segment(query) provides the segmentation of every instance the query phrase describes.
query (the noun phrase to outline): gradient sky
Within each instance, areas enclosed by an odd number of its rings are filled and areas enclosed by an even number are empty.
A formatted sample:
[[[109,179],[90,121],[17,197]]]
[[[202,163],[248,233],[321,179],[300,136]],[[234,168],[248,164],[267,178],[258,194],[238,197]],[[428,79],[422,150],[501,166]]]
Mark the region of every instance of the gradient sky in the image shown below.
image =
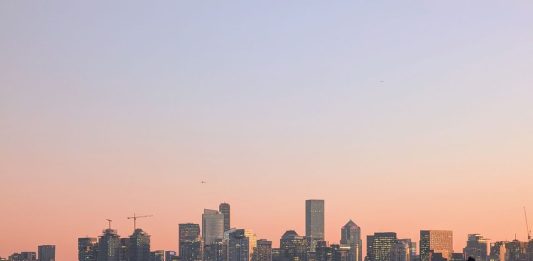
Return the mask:
[[[495,240],[526,239],[522,205],[533,211],[533,1],[165,1],[159,2],[111,1],[6,1],[0,3],[0,257],[16,251],[36,251],[37,244],[56,244],[58,261],[76,261],[77,236],[99,236],[109,217],[122,236],[131,235],[132,225],[125,217],[134,213],[155,215],[138,223],[152,236],[152,249],[177,250],[178,223],[201,222],[202,208],[216,208],[221,201],[232,203],[232,226],[251,228],[261,238],[272,239],[276,245],[285,229],[294,229],[304,235],[304,199],[321,198],[326,200],[326,238],[331,242],[339,241],[340,227],[351,218],[362,227],[364,235],[378,231],[397,231],[400,237],[419,238],[419,229],[453,229],[456,251],[461,251],[468,233],[480,233]]]

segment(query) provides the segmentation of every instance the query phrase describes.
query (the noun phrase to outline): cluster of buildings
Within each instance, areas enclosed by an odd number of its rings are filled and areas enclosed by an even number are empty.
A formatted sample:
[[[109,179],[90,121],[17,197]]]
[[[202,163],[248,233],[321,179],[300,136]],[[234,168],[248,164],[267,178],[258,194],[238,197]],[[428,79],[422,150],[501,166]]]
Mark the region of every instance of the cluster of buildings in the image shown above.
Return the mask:
[[[341,238],[339,244],[330,244],[325,238],[324,224],[325,216],[324,200],[305,200],[305,235],[299,235],[295,230],[288,230],[281,236],[278,247],[273,247],[272,241],[257,238],[252,230],[244,228],[232,228],[230,205],[226,203],[220,204],[218,210],[205,209],[202,215],[202,224],[190,223],[179,224],[178,242],[179,240],[178,252],[161,250],[151,251],[149,234],[137,227],[129,237],[121,238],[115,229],[107,228],[99,238],[87,237],[78,239],[78,261],[473,261],[533,261],[533,240],[526,242],[516,240],[491,242],[479,234],[468,234],[466,246],[461,253],[453,252],[453,232],[448,230],[421,230],[419,242],[410,239],[398,237],[395,232],[379,232],[366,236],[366,256],[363,257],[363,240],[360,227],[350,219],[340,230]],[[9,257],[7,261],[55,261],[55,246],[39,246],[38,260],[35,252],[16,253]]]

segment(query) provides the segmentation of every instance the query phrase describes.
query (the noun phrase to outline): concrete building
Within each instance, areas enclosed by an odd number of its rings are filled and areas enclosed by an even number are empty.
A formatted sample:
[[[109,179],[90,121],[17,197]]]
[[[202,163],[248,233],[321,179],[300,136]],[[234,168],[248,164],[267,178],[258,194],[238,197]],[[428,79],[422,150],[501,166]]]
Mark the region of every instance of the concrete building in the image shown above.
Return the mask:
[[[256,248],[255,249],[253,255],[252,261],[272,261],[272,241],[271,241],[264,239],[259,239],[261,240],[257,240]]]
[[[55,245],[39,245],[38,248],[38,260],[41,261],[55,261]]]
[[[420,230],[420,257],[421,261],[430,261],[431,253],[436,254],[442,254],[442,257],[447,260],[451,260],[452,255],[453,251],[453,232],[448,230]]]
[[[213,243],[218,239],[222,239],[224,234],[224,215],[216,210],[204,209],[204,213],[202,215],[202,237],[205,245],[209,245]]]
[[[87,238],[78,238],[78,261],[96,261],[97,257],[97,250],[98,246],[97,242],[97,238],[85,237]]]
[[[383,232],[379,233],[375,233],[372,235],[367,236],[367,253],[368,261],[390,261],[391,255],[391,251],[393,247],[397,242],[397,238],[396,233],[392,232]]]
[[[308,238],[311,245],[311,250],[314,251],[315,245],[316,240],[324,240],[325,229],[324,228],[325,221],[324,204],[324,200],[318,200],[314,199],[312,200],[306,200],[305,217],[306,217],[305,221],[306,229],[306,237]]]
[[[112,229],[105,229],[100,237],[99,236],[98,242],[97,261],[119,261],[120,245],[120,238],[116,230]]]
[[[203,257],[204,244],[200,236],[200,228],[199,224],[187,223],[183,224],[179,224],[179,256],[182,261],[202,261]]]
[[[464,256],[467,261],[469,257],[473,258],[477,261],[488,261],[489,252],[490,240],[485,238],[478,234],[469,234],[468,237],[466,246],[463,250]]]
[[[280,240],[280,254],[281,260],[286,261],[306,261],[307,251],[307,241],[305,237],[299,235],[293,230],[287,230],[283,235]]]
[[[348,261],[362,261],[362,247],[361,228],[357,225],[350,219],[341,229],[341,237],[340,244],[344,246],[349,246],[350,248],[349,254]]]
[[[150,253],[150,236],[146,232],[141,229],[137,228],[134,232],[129,238],[129,243],[127,251],[128,253],[129,261],[150,261],[151,254]],[[162,255],[164,256],[164,252]]]
[[[221,203],[219,206],[219,212],[223,214],[224,216],[224,231],[226,231],[230,230],[231,226],[230,211],[230,205],[227,203]]]

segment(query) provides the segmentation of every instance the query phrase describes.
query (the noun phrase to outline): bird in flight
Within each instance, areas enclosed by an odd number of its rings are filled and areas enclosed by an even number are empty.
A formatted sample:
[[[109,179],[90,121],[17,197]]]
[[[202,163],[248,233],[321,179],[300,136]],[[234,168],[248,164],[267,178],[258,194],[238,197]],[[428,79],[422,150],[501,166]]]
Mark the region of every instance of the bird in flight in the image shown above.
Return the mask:
[[[208,182],[204,181],[201,181],[201,184],[206,184]]]

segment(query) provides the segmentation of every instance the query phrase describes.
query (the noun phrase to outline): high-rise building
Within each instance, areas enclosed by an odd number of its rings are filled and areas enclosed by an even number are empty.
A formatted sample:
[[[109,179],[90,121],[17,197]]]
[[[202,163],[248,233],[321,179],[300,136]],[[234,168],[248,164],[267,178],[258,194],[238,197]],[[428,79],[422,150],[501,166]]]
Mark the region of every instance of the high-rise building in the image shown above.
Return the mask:
[[[226,231],[230,230],[231,226],[230,221],[230,205],[227,203],[221,203],[219,206],[219,212],[223,214],[224,216],[224,231]]]
[[[256,247],[256,236],[251,230],[247,229],[233,229],[228,231],[229,232],[228,243],[228,261],[250,261],[252,257],[254,248]]]
[[[137,228],[134,232],[129,238],[129,243],[127,252],[128,252],[129,261],[150,261],[150,236],[146,232],[141,229]]]
[[[204,247],[200,235],[200,225],[191,223],[187,223],[185,224],[179,224],[179,254],[181,261],[199,261],[203,259],[203,251]]]
[[[391,255],[390,261],[411,261],[411,240],[409,239],[399,239],[393,246],[391,250]]]
[[[215,242],[215,240],[223,238],[224,230],[224,215],[217,211],[216,210],[204,209],[204,213],[202,215],[202,236],[205,245],[209,245]]]
[[[257,240],[257,245],[254,251],[252,260],[255,261],[272,261],[272,241],[271,241],[264,239],[261,239]]]
[[[107,229],[103,231],[103,235],[99,237],[98,243],[97,260],[100,261],[119,261],[120,251],[120,238],[116,230],[112,229]]]
[[[527,246],[527,242],[522,242],[518,240],[514,240],[506,243],[506,261],[523,261],[527,260],[526,252]]]
[[[350,261],[362,261],[362,247],[361,228],[357,225],[350,219],[341,229],[341,239],[340,241],[341,245],[345,245],[350,247],[350,253],[348,259]]]
[[[315,257],[316,261],[333,261],[333,256],[332,249],[333,248],[329,247],[328,242],[323,240],[320,240],[316,242],[316,244]]]
[[[533,261],[533,240],[529,240],[528,244],[527,242],[527,247],[526,251],[527,261]]]
[[[430,261],[431,253],[436,254],[442,254],[443,259],[451,260],[452,255],[453,251],[453,232],[448,230],[420,230],[420,257],[421,261]]]
[[[509,242],[505,241],[500,241],[492,243],[491,242],[490,249],[490,258],[489,256],[490,261],[506,261],[506,244]]]
[[[130,243],[130,239],[128,238],[121,238],[120,241],[119,257],[119,261],[128,261],[129,259],[129,255],[128,250]]]
[[[84,238],[78,238],[78,261],[96,261],[97,255],[97,249],[98,247],[97,242],[97,238],[93,238],[88,237]]]
[[[38,260],[41,261],[55,261],[55,245],[39,245],[38,248]]]
[[[312,245],[311,250],[314,251],[315,243],[318,240],[324,240],[324,222],[325,218],[324,207],[324,200],[318,200],[315,199],[311,200],[306,200],[306,216],[305,214],[306,220],[306,236],[310,241]]]
[[[464,256],[467,261],[469,257],[473,257],[477,261],[488,261],[489,252],[490,240],[485,238],[478,234],[469,234],[466,246],[463,250]]]
[[[227,261],[228,259],[228,240],[226,239],[216,239],[215,242],[214,242],[209,245],[205,245],[203,250],[204,256],[204,261]]]
[[[165,261],[165,251],[163,250],[158,250],[150,252],[150,256],[149,261]]]
[[[283,235],[280,240],[280,256],[282,260],[287,261],[305,261],[307,252],[307,241],[305,237],[299,235],[293,230],[287,230]]]
[[[375,233],[372,235],[367,236],[367,256],[369,261],[390,261],[392,247],[397,243],[397,238],[396,233],[392,232],[382,232],[380,233]]]

